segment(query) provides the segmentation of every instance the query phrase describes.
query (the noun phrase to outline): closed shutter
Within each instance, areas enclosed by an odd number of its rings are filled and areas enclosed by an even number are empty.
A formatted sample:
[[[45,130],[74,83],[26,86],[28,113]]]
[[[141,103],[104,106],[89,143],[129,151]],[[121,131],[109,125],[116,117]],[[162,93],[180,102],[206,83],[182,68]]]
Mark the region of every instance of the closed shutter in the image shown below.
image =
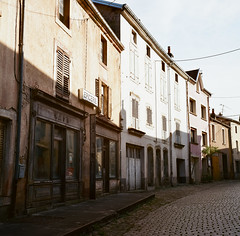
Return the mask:
[[[70,60],[69,56],[65,54],[62,50],[58,49],[57,52],[57,59],[56,63],[57,63],[56,67],[57,69],[56,88],[56,95],[65,99],[67,99],[69,98],[69,94],[70,74]]]
[[[98,98],[98,104],[99,112],[101,112],[102,104],[102,99],[101,95],[102,95],[101,91],[102,87],[102,83],[100,79],[96,79],[95,82],[95,94]]]

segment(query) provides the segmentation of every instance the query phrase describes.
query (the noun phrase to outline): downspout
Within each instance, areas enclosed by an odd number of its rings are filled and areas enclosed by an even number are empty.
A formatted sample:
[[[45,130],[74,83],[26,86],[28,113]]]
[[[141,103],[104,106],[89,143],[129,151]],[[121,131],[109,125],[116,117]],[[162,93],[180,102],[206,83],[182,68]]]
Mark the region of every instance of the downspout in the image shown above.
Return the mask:
[[[168,118],[169,134],[170,134],[169,139],[169,147],[170,163],[170,183],[172,187],[173,185],[173,168],[172,151],[172,129],[171,125],[172,120],[171,115],[171,86],[170,77],[171,61],[170,64],[168,66],[168,97]]]
[[[17,115],[17,124],[16,151],[15,168],[13,184],[12,203],[12,209],[11,213],[13,217],[15,214],[16,199],[17,191],[17,186],[19,174],[19,167],[20,151],[21,127],[22,107],[22,98],[23,92],[22,94],[23,84],[23,73],[24,53],[23,47],[24,29],[24,18],[25,4],[25,0],[19,0],[20,5],[19,26],[19,89],[18,94]]]
[[[187,125],[188,135],[187,133],[188,137],[188,157],[189,173],[189,183],[191,184],[193,183],[192,179],[191,168],[191,150],[190,133],[190,125],[189,108],[189,92],[188,90],[189,76],[187,81],[186,79],[186,96],[187,112]]]

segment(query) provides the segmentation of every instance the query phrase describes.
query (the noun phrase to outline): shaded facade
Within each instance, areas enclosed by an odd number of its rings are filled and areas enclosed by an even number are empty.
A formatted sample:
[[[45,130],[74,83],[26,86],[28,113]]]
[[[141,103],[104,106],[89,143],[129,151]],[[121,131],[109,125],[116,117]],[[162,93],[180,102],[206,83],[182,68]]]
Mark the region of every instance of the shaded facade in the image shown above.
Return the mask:
[[[11,4],[3,3],[1,22],[1,32],[7,32],[0,35],[1,56],[0,107],[1,167],[1,215],[6,216],[10,210],[16,214],[25,214],[71,202],[76,202],[89,197],[93,198],[106,192],[117,192],[119,188],[119,166],[120,124],[119,114],[120,110],[120,56],[123,46],[101,16],[91,1],[60,0],[49,2],[22,1]],[[15,156],[17,128],[20,128],[19,143],[19,154]],[[21,91],[21,125],[17,120],[19,116],[19,108],[17,104],[20,99],[19,90]],[[8,96],[7,91],[11,91],[14,96]],[[18,48],[18,44],[24,46]]]

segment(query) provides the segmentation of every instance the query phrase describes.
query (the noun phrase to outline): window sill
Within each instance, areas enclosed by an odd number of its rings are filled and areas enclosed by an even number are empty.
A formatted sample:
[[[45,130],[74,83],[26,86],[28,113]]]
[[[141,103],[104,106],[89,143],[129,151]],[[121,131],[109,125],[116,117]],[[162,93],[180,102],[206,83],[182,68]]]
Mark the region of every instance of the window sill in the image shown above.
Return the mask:
[[[100,60],[99,62],[102,67],[106,70],[107,70],[107,65]]]
[[[207,119],[202,117],[201,119],[207,122]]]
[[[189,113],[192,115],[197,116],[197,114],[190,111]]]
[[[180,149],[184,148],[185,145],[178,143],[174,143],[174,147]]]
[[[64,31],[71,37],[72,37],[72,33],[70,29],[65,26],[57,17],[56,20],[57,21],[55,21],[58,26],[64,30],[62,31]]]

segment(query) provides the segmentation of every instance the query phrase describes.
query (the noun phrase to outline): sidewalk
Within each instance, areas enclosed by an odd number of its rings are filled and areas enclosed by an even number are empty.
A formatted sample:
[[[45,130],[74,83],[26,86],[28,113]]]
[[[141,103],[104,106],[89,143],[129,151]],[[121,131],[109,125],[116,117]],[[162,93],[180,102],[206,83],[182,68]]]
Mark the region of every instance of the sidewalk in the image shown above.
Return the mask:
[[[155,193],[145,192],[136,193],[122,193],[114,194],[99,198],[95,200],[90,200],[77,204],[62,207],[38,213],[28,217],[19,218],[11,220],[5,223],[0,223],[0,236],[16,236],[20,235],[29,236],[38,236],[42,235],[47,236],[78,235],[85,230],[93,225],[110,219],[137,205],[155,197]]]

